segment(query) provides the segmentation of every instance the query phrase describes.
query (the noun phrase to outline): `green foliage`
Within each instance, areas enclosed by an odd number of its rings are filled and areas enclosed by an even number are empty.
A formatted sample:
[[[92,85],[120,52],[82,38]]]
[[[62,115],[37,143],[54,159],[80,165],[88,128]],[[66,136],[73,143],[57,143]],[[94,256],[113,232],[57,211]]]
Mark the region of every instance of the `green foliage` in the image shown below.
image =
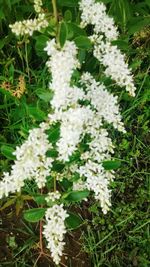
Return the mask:
[[[92,47],[91,42],[89,38],[85,36],[79,36],[75,38],[74,41],[77,47],[81,49],[90,49]]]
[[[46,195],[42,195],[38,194],[40,195],[36,194],[38,195],[33,196],[34,201],[39,205],[46,205],[46,200],[45,199]]]
[[[104,169],[108,170],[117,169],[121,166],[121,162],[119,161],[104,161],[103,164]]]
[[[13,154],[14,150],[15,149],[10,146],[4,145],[2,145],[1,149],[1,153],[7,158],[13,160],[15,159],[15,156]]]
[[[43,34],[43,35],[36,36],[35,39],[36,40],[35,49],[38,56],[42,57],[46,55],[46,53],[44,51],[45,45],[46,47],[46,43],[49,39],[48,36],[47,36]]]
[[[67,0],[58,0],[58,5],[62,6],[71,7],[77,7],[78,5],[79,0],[71,0],[73,1]]]
[[[113,0],[112,3],[111,7],[111,11],[114,15],[115,13],[116,20],[117,22],[121,27],[124,31],[126,31],[126,27],[129,20],[131,19],[132,15],[132,10],[130,4],[128,0]]]
[[[62,197],[66,199],[64,200],[66,200],[70,202],[77,202],[82,200],[88,197],[89,195],[89,191],[87,190],[83,191],[75,191],[67,193]]]
[[[27,220],[29,222],[37,222],[43,218],[45,214],[45,210],[47,209],[44,208],[31,208],[33,209],[29,209],[25,211],[24,212],[24,216],[25,220]]]
[[[73,230],[79,227],[83,224],[83,221],[81,217],[75,214],[70,212],[69,215],[68,219],[67,217],[65,221],[68,229],[71,230]]]
[[[59,38],[60,46],[63,47],[66,41],[67,37],[67,26],[65,22],[63,21],[62,20],[60,27],[59,34]]]

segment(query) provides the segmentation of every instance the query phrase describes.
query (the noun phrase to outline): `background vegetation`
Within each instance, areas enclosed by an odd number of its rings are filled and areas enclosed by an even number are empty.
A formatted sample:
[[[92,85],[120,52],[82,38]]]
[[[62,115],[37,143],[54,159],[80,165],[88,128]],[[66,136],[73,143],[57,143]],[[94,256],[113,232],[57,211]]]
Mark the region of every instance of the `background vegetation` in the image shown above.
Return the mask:
[[[150,98],[150,64],[150,1],[112,0],[102,0],[107,5],[109,13],[114,17],[121,33],[120,38],[116,43],[122,51],[126,53],[129,64],[133,71],[137,88],[136,97],[132,98],[116,87],[116,91],[119,92],[127,134],[122,137],[113,132],[116,142],[116,159],[121,160],[121,166],[116,175],[116,179],[113,183],[112,209],[107,215],[103,215],[98,205],[91,201],[75,207],[85,221],[82,229],[70,233],[67,237],[66,253],[70,260],[64,259],[64,266],[118,267],[129,266],[146,267],[150,266],[150,221],[149,214],[150,172],[149,168],[150,142],[149,124],[150,112],[149,106]],[[52,94],[46,90],[49,79],[45,65],[46,55],[43,51],[49,33],[40,34],[35,33],[29,44],[27,40],[21,41],[12,34],[8,25],[22,19],[35,16],[31,0],[0,0],[0,77],[0,112],[1,130],[0,134],[1,154],[1,172],[8,170],[13,159],[12,154],[13,149],[27,137],[29,129],[37,125],[45,119]],[[30,205],[25,198],[18,195],[15,200],[11,198],[7,201],[0,201],[0,266],[16,267],[33,266],[38,254],[38,226],[25,222],[21,215],[23,205]],[[71,34],[75,22],[79,22],[78,0],[63,0],[57,2],[60,14],[70,26],[68,34]],[[95,62],[91,62],[90,56],[86,55],[88,64],[83,68],[94,73],[97,67]],[[55,28],[54,19],[50,17],[51,23],[48,31],[53,37]],[[27,183],[24,192],[32,195],[35,187]],[[37,266],[54,266],[45,259],[41,259]],[[44,7],[52,11],[51,1],[45,0]],[[77,27],[73,32],[76,36],[81,35]],[[104,81],[109,85],[109,80]],[[101,79],[105,78],[100,74]]]

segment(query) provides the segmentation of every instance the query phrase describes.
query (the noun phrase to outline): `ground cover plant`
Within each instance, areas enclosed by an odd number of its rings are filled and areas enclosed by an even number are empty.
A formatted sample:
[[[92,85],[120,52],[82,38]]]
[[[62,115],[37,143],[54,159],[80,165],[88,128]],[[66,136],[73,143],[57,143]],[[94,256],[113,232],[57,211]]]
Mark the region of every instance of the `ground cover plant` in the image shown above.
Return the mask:
[[[0,210],[2,219],[1,232],[2,237],[0,258],[2,266],[50,266],[54,264],[62,266],[149,266],[149,229],[148,208],[149,177],[148,160],[149,155],[148,140],[149,110],[148,106],[149,96],[149,29],[149,2],[123,1],[95,1],[91,0],[73,1],[2,1],[1,20],[1,26],[2,38],[0,43],[1,47],[1,119],[2,123],[1,138],[1,153]],[[118,24],[117,28],[112,16]]]

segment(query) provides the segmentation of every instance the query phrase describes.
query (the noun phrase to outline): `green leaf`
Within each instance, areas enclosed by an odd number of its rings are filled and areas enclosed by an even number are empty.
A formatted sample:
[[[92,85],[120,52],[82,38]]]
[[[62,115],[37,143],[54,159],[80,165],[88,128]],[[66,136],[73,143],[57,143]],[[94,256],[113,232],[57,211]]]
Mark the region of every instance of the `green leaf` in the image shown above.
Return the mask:
[[[72,14],[70,10],[66,10],[64,16],[64,18],[66,22],[70,22],[72,19]]]
[[[61,6],[73,7],[77,7],[78,5],[79,0],[58,0],[58,5]]]
[[[27,108],[29,115],[37,121],[42,121],[46,119],[46,114],[40,109],[36,107],[28,106],[27,107]]]
[[[53,167],[52,170],[54,171],[61,172],[64,168],[65,167],[64,163],[62,163],[58,161],[54,161],[53,163]]]
[[[71,230],[75,229],[79,227],[83,224],[83,221],[81,217],[73,213],[69,212],[69,216],[70,217],[66,218],[65,223],[66,221],[66,225],[69,230]]]
[[[61,186],[64,190],[65,191],[69,190],[69,187],[71,189],[73,184],[74,183],[70,182],[71,181],[66,178],[62,178],[64,179],[60,182]],[[67,195],[67,194],[66,193],[66,195]]]
[[[36,94],[39,98],[45,102],[49,102],[52,98],[53,97],[53,93],[50,91],[45,90],[47,89],[38,89],[36,92]]]
[[[78,58],[80,63],[83,64],[84,60],[85,62],[86,55],[86,51],[84,50],[79,50],[78,54]]]
[[[49,39],[50,38],[45,35],[41,35],[36,37],[35,38],[36,42],[35,47],[36,51],[39,56],[43,56],[42,55],[47,53],[44,51],[45,46],[46,48],[46,43]]]
[[[114,45],[117,45],[119,49],[120,48],[121,50],[128,51],[129,50],[129,46],[127,42],[123,40],[114,40],[116,41],[112,41],[113,46]]]
[[[5,19],[5,14],[1,8],[0,11],[0,20]]]
[[[5,43],[5,39],[1,39],[0,42],[0,49],[2,49],[4,47]]]
[[[15,203],[16,199],[17,198],[12,198],[14,199],[10,199],[0,208],[0,212],[1,211],[7,208]]]
[[[15,99],[14,96],[12,96],[11,92],[6,90],[7,89],[3,89],[1,86],[0,88],[0,93],[3,93],[1,94],[8,96],[6,97],[10,98],[14,100]]]
[[[58,123],[53,126],[48,130],[46,132],[48,136],[49,141],[54,144],[55,143],[56,143],[60,136],[60,126]]]
[[[134,33],[139,31],[144,27],[148,25],[150,25],[150,17],[145,18],[141,17],[136,17],[138,18],[134,18],[131,20],[130,21],[128,24],[128,30],[129,34],[134,34]]]
[[[1,153],[7,158],[11,160],[15,160],[16,158],[14,154],[13,156],[13,152],[16,150],[12,147],[7,145],[2,145],[1,149]]]
[[[36,195],[34,196],[33,197],[35,202],[39,205],[47,204],[46,203],[45,197],[48,195]]]
[[[50,149],[52,150],[48,150],[46,153],[46,156],[49,157],[56,158],[58,155],[58,151],[55,149]]]
[[[135,70],[140,67],[143,61],[138,59],[134,60],[130,66],[131,69],[132,67],[132,70]]]
[[[75,38],[74,41],[78,48],[83,49],[90,49],[92,46],[92,44],[89,38],[85,36],[79,36]]]
[[[85,191],[73,191],[66,194],[66,197],[64,194],[64,198],[69,201],[72,202],[77,202],[82,200],[88,197],[90,192],[87,190],[83,190]]]
[[[67,24],[64,22],[62,22],[60,26],[59,38],[60,46],[63,47],[66,41],[67,37]]]
[[[9,43],[10,41],[10,36],[9,35],[7,36],[6,37],[1,39],[0,42],[0,48],[1,50],[4,46],[5,45]]]
[[[149,0],[145,0],[145,2],[150,8],[150,1]]]
[[[104,161],[103,164],[102,164],[105,170],[110,170],[117,169],[121,166],[121,162],[116,160],[117,161]]]
[[[24,219],[28,221],[29,222],[37,222],[43,218],[45,214],[46,209],[44,208],[34,208],[32,209],[31,209],[24,211]]]
[[[67,23],[68,33],[68,38],[71,39],[74,37],[74,38],[78,36],[85,36],[86,34],[85,30],[80,28],[77,24],[73,23]]]

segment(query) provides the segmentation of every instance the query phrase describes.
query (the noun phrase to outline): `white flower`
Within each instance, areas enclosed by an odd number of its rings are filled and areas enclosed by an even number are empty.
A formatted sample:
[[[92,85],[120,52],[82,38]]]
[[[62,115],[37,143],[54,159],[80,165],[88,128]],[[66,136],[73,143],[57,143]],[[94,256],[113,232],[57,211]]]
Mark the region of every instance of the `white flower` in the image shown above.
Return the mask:
[[[113,79],[121,87],[125,86],[130,95],[135,96],[135,91],[136,89],[134,85],[132,76],[131,71],[128,67],[128,65],[125,61],[125,57],[116,46],[111,46],[111,41],[116,40],[118,36],[118,32],[113,19],[109,17],[106,13],[106,6],[102,3],[97,3],[93,0],[81,0],[80,4],[81,16],[82,24],[85,26],[91,23],[94,27],[93,30],[94,34],[90,37],[94,44],[94,55],[99,61],[102,64],[106,67],[105,74]]]
[[[85,132],[84,127],[92,114],[92,111],[87,107],[79,107],[77,108],[71,108],[67,111],[63,113],[61,125],[60,130],[60,138],[58,142],[57,141],[57,146],[59,154],[59,159],[64,161],[68,161],[70,157],[77,148],[77,146],[80,142]]]
[[[97,3],[93,0],[81,0],[80,5],[81,15],[82,25],[85,26],[89,24],[95,25],[94,26],[94,32],[99,34],[100,33],[104,34],[107,39],[111,41],[117,39],[118,35],[118,32],[116,26],[115,27],[113,18],[110,18],[106,13],[106,8],[104,4],[102,3]]]
[[[38,17],[33,19],[29,19],[17,22],[8,26],[11,28],[12,32],[18,36],[22,36],[27,35],[32,36],[34,31],[40,31],[48,26],[48,22],[46,18],[44,13],[39,13]]]
[[[41,9],[43,2],[42,4],[42,0],[34,0],[34,8],[37,13],[41,13],[42,11],[42,7]]]
[[[76,191],[82,191],[86,189],[86,185],[84,181],[80,179],[79,180],[74,182],[73,185],[73,190]]]
[[[85,184],[88,190],[90,190],[94,191],[95,195],[95,199],[99,201],[102,208],[103,213],[106,214],[109,209],[111,205],[110,198],[110,192],[111,192],[108,188],[109,184],[109,180],[107,179],[107,175],[104,169],[101,164],[88,160],[85,165],[80,167],[78,171],[78,172],[82,178],[82,176],[86,177],[86,181]]]
[[[4,175],[3,179],[0,183],[0,199],[4,196],[8,196],[9,193],[13,193],[20,190],[24,185],[24,181],[27,179],[31,180],[33,178],[36,182],[38,187],[41,188],[45,186],[46,181],[46,177],[50,174],[50,170],[52,166],[52,159],[46,157],[46,152],[51,148],[51,144],[48,142],[48,138],[44,130],[46,129],[42,127],[46,125],[41,123],[41,128],[37,128],[30,130],[28,138],[20,147],[16,147],[16,151],[13,154],[17,157],[12,167],[10,174],[6,173],[2,174]]]
[[[107,91],[104,85],[97,82],[94,79],[89,73],[84,73],[81,78],[81,83],[85,85],[86,87],[87,93],[85,97],[88,101],[89,100],[97,112],[97,116],[99,116],[99,120],[103,118],[109,123],[112,123],[114,127],[121,131],[125,132],[125,130],[121,121],[121,115],[119,111],[118,102],[118,97],[113,95]]]
[[[0,181],[0,199],[4,197],[3,196],[9,197],[8,196],[10,191],[13,192],[17,191],[16,190],[16,184],[14,182],[14,177],[10,176],[8,172],[6,173],[5,171],[3,174],[3,179],[4,180]],[[23,185],[23,181],[21,179],[21,186]],[[17,183],[19,182],[17,178]],[[18,184],[17,185],[18,187]]]
[[[104,159],[111,159],[110,154],[114,152],[114,147],[112,143],[112,141],[108,136],[108,131],[107,133],[106,129],[101,129],[97,134],[96,136],[92,138],[92,140],[89,144],[89,151],[87,159],[92,159],[96,161],[101,163]],[[83,153],[82,157],[83,159],[83,155],[84,155]]]
[[[119,86],[124,87],[125,87],[128,92],[129,92],[131,96],[135,96],[135,91],[136,89],[133,82],[133,77],[127,63],[125,61],[125,57],[116,46],[112,45],[111,44],[110,42],[104,43],[101,39],[97,38],[95,42],[94,49],[94,56],[106,67],[105,72],[106,76],[110,76]]]
[[[65,244],[63,240],[64,238],[64,234],[66,233],[66,229],[64,221],[69,216],[65,210],[64,209],[62,204],[60,205],[55,205],[52,207],[47,209],[45,216],[46,218],[46,225],[44,225],[44,229],[43,233],[48,243],[47,246],[48,249],[50,249],[53,260],[57,266],[60,262],[63,251],[64,244]]]
[[[44,199],[48,202],[50,201],[54,202],[55,202],[55,201],[60,199],[61,195],[59,191],[54,191],[56,192],[49,192],[47,197]]]
[[[46,46],[45,50],[50,57],[46,65],[50,68],[49,69],[52,74],[52,81],[49,85],[50,89],[54,90],[54,96],[51,102],[52,107],[57,110],[60,109],[66,109],[68,106],[76,104],[79,99],[82,99],[84,94],[83,91],[75,86],[71,87],[70,84],[71,79],[74,69],[79,66],[79,63],[77,59],[77,49],[73,41],[67,41],[62,49],[59,48],[55,41],[55,39],[50,40],[52,41],[47,42],[47,46]]]

